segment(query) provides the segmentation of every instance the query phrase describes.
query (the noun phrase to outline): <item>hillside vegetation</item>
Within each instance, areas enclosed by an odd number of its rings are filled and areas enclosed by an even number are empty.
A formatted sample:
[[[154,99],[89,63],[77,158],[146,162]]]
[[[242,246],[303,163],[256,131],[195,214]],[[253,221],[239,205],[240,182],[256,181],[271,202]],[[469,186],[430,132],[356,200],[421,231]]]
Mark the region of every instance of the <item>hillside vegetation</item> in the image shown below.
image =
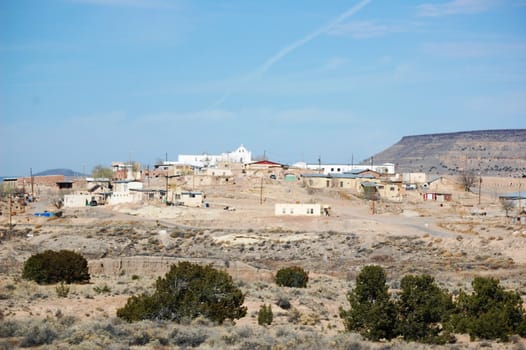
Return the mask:
[[[392,146],[374,156],[374,164],[388,162],[397,164],[397,172],[424,172],[432,174],[446,174],[455,175],[467,169],[485,175],[510,176],[526,176],[526,129],[517,129],[513,130],[497,130],[475,131],[422,135],[406,136]]]

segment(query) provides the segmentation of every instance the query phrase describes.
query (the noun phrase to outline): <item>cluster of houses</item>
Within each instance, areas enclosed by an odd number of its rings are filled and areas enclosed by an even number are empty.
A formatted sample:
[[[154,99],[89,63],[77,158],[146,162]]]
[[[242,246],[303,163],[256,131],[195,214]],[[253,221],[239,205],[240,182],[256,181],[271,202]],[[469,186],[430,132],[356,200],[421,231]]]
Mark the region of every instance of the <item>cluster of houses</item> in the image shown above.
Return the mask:
[[[34,189],[53,188],[63,195],[63,203],[65,208],[101,205],[111,205],[149,201],[160,201],[169,205],[180,205],[194,207],[208,206],[204,192],[200,190],[209,186],[221,186],[235,183],[237,179],[254,177],[289,182],[301,182],[303,186],[314,189],[325,189],[342,190],[370,200],[384,200],[396,202],[402,202],[408,191],[418,191],[424,201],[452,201],[451,188],[460,185],[449,178],[439,176],[428,179],[425,173],[412,173],[396,174],[395,165],[391,163],[363,165],[345,164],[311,164],[300,162],[290,166],[267,160],[253,160],[251,152],[242,145],[233,151],[216,155],[205,154],[197,155],[179,155],[177,161],[162,161],[155,165],[153,169],[141,169],[140,164],[129,162],[115,162],[111,164],[112,178],[67,178],[61,175],[22,178],[4,179],[5,183],[33,194]],[[329,215],[329,208],[316,204],[284,204],[275,206],[275,215]],[[30,184],[32,191],[27,191]]]

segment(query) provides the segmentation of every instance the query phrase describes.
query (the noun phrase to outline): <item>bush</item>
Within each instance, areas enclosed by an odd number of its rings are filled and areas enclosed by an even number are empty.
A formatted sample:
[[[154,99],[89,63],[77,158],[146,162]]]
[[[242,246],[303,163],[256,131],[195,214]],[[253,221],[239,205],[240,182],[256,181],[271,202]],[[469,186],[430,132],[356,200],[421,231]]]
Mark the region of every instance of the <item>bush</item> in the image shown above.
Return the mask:
[[[155,292],[151,295],[145,294],[130,297],[124,307],[117,310],[117,316],[130,322],[145,319],[159,320],[163,319],[175,321],[179,323],[203,316],[215,322],[221,323],[226,319],[238,319],[246,315],[247,308],[243,307],[244,295],[234,284],[231,277],[226,272],[215,269],[210,266],[202,266],[188,262],[181,262],[172,266],[166,277],[157,279]]]
[[[70,291],[70,290],[69,286],[65,285],[63,281],[60,284],[55,287],[56,292],[58,297],[65,298],[67,297]]]
[[[262,306],[261,304],[258,314],[258,324],[261,325],[269,325],[272,323],[273,319],[273,314],[272,309],[270,303],[268,306],[264,304]]]
[[[104,286],[97,286],[93,287],[93,289],[97,294],[110,293],[111,291],[110,287],[107,286],[107,284],[102,285]]]
[[[357,331],[369,340],[391,339],[396,336],[397,314],[396,306],[390,299],[386,282],[386,274],[380,266],[373,265],[363,267],[356,279],[356,288],[348,293],[347,297],[351,307],[350,310],[346,310],[340,309],[340,317],[343,318],[345,327],[349,331]]]
[[[291,308],[291,304],[288,298],[284,297],[280,297],[276,303],[279,307],[285,310],[289,310]]]
[[[42,345],[47,344],[51,344],[57,337],[57,333],[46,325],[45,324],[41,326],[35,326],[30,329],[20,343],[20,347],[33,347]]]
[[[476,277],[472,283],[474,291],[470,296],[461,290],[456,305],[456,312],[452,319],[453,326],[456,331],[469,334],[472,339],[480,338],[483,339],[499,339],[506,342],[512,334],[524,334],[525,315],[522,306],[522,301],[520,295],[516,292],[506,291],[499,285],[499,281],[492,278]]]
[[[90,278],[86,259],[81,255],[72,251],[67,250],[55,251],[47,250],[47,251],[33,255],[24,262],[22,277],[29,280],[32,280],[40,284],[50,284],[64,281],[65,283],[80,282],[88,282]]]
[[[452,300],[451,295],[445,291],[440,290],[434,281],[433,277],[426,275],[417,276],[407,275],[401,281],[401,288],[402,290],[398,304],[399,316],[399,333],[403,336],[405,340],[410,340],[428,343],[436,343],[443,344],[450,340],[449,332],[443,332],[442,324],[448,321],[449,317],[453,310],[454,306]]]
[[[301,267],[294,266],[280,269],[276,274],[275,281],[278,286],[294,287],[301,288],[306,288],[308,280],[308,272],[304,271]]]
[[[170,338],[172,343],[184,349],[188,347],[197,347],[206,341],[207,337],[206,333],[199,329],[192,329],[182,330],[176,329],[170,334]]]

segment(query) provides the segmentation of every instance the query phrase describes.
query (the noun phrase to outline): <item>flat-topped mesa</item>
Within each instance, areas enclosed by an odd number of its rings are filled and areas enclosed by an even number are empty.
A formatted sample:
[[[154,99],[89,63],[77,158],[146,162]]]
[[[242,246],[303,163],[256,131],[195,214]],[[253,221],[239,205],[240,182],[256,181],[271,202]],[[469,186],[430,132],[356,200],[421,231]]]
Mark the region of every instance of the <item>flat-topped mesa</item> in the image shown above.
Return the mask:
[[[388,161],[395,163],[397,172],[425,172],[431,174],[457,174],[467,170],[486,175],[509,176],[521,176],[526,175],[526,129],[509,129],[505,130],[485,130],[405,136],[397,143],[374,156],[375,164]]]

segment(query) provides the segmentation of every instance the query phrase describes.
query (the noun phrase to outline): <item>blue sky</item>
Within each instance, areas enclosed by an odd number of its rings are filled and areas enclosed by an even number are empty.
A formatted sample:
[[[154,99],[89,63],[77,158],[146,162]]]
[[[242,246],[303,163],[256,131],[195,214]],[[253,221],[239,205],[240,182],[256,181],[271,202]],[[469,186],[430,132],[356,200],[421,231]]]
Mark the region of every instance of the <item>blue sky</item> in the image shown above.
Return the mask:
[[[23,175],[51,168],[63,167],[88,172],[97,164],[109,165],[113,161],[136,160],[147,166],[166,156],[175,161],[178,154],[222,153],[243,144],[257,156],[264,153],[272,160],[288,163],[300,161],[345,163],[362,160],[388,147],[406,135],[486,129],[526,128],[526,0],[452,0],[442,1],[330,0],[275,1],[219,0],[213,1],[159,0],[18,0],[0,2],[0,175]]]

